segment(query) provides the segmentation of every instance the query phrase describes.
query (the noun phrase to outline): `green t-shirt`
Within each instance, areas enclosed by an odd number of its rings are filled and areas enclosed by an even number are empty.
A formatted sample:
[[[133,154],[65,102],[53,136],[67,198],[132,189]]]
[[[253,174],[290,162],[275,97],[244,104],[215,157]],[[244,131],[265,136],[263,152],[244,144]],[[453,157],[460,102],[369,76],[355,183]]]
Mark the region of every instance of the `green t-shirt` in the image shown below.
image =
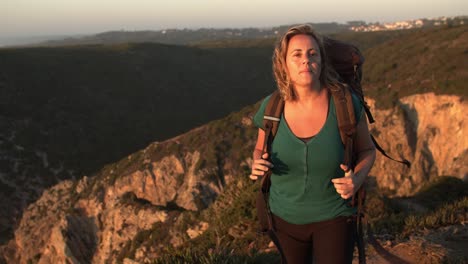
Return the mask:
[[[284,115],[282,115],[278,130],[271,147],[271,159],[274,166],[272,170],[270,194],[269,200],[271,211],[276,215],[290,223],[297,224],[305,224],[327,220],[342,216],[348,216],[355,213],[355,209],[348,206],[346,200],[342,199],[335,189],[331,179],[345,176],[340,166],[344,156],[344,150],[340,136],[338,127],[335,107],[332,97],[330,97],[327,120],[321,130],[310,140],[306,143],[294,135],[284,120]],[[264,111],[270,96],[266,96],[254,118],[254,123],[258,128],[262,128]],[[353,95],[353,104],[358,122],[363,114],[363,108],[358,98]]]

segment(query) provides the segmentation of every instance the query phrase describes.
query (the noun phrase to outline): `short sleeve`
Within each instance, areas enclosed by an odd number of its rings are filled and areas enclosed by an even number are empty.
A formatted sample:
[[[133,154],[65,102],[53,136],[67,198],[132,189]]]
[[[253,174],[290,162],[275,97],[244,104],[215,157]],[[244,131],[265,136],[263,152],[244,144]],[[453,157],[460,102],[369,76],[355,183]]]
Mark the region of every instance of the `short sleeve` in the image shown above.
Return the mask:
[[[254,124],[257,128],[263,129],[263,119],[266,106],[271,96],[272,95],[269,95],[263,100],[258,110],[254,116],[253,120]]]

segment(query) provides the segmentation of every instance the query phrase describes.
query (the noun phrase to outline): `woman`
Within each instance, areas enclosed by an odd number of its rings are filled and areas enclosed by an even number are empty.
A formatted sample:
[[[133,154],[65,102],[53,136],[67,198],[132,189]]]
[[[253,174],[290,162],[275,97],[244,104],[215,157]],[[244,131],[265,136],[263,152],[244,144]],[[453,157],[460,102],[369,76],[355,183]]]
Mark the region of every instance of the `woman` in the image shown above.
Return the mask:
[[[344,152],[338,128],[334,104],[328,88],[339,85],[335,71],[329,66],[320,36],[307,25],[290,28],[280,40],[275,49],[273,59],[273,70],[280,94],[285,103],[278,131],[271,146],[271,157],[262,151],[265,133],[262,128],[263,114],[269,97],[265,98],[254,118],[254,122],[259,129],[257,142],[253,155],[252,171],[250,177],[255,180],[271,170],[271,182],[269,202],[277,237],[277,247],[281,249],[283,262],[290,263],[317,263],[351,263],[353,255],[353,225],[351,219],[356,210],[348,205],[348,201],[363,183],[375,160],[375,148],[370,138],[366,118],[362,117],[364,111],[358,99],[354,97],[353,102],[357,123],[357,129],[354,147],[357,156],[354,168],[349,170],[342,164]]]

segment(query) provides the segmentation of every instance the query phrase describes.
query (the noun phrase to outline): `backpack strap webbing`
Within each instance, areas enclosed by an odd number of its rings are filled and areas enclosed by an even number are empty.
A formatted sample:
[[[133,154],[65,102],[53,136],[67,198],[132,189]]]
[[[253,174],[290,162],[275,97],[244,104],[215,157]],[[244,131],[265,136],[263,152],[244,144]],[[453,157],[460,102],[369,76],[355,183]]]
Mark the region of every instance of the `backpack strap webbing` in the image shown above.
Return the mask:
[[[271,158],[271,154],[270,154],[272,142],[277,133],[281,116],[284,106],[284,102],[281,97],[278,91],[275,91],[271,96],[269,101],[265,109],[263,122],[263,126],[265,134],[262,150],[263,148],[263,153],[269,153],[269,159]],[[265,204],[268,224],[269,228],[269,232],[273,234],[275,230],[273,222],[273,218],[271,212],[268,201],[269,191],[271,184],[271,172],[270,170],[262,177],[261,186],[261,190],[263,198],[263,203]]]
[[[371,135],[371,138],[374,144],[374,145],[379,152],[386,157],[394,161],[401,163],[405,165],[409,168],[411,167],[411,163],[407,160],[403,158],[402,160],[398,160],[393,158],[387,154],[383,148],[379,145],[377,141],[374,137],[375,136]]]
[[[265,109],[263,123],[267,139],[265,143],[269,145],[275,136],[278,130],[280,118],[284,108],[284,102],[277,90],[273,92],[267,105]],[[269,151],[264,144],[264,151]]]
[[[367,116],[369,124],[375,123],[375,120],[371,112],[370,113],[370,108],[366,101],[365,101],[362,99],[361,101]]]
[[[335,87],[330,87],[329,89],[333,97],[340,134],[344,147],[344,157],[343,164],[347,165],[348,169],[353,169],[355,164],[353,149],[354,143],[354,139],[357,129],[357,124],[354,109],[351,92],[348,86],[346,84]],[[363,184],[352,197],[350,204],[353,207],[357,207],[356,224],[355,228],[356,240],[359,256],[359,264],[365,264],[366,262],[365,244],[364,241],[363,224],[361,220],[364,215],[364,203],[366,192]]]
[[[348,166],[350,170],[353,166],[353,142],[357,124],[355,116],[351,93],[346,85],[341,85],[336,87],[330,87],[329,89],[333,98],[335,106],[338,124],[339,129],[342,142],[345,150],[345,154],[343,163]]]

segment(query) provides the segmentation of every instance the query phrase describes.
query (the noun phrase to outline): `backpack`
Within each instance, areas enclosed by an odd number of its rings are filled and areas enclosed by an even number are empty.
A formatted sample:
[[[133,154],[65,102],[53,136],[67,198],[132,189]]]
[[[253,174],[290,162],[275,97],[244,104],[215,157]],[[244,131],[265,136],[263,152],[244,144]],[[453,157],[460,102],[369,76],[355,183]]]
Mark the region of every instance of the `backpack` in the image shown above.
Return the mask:
[[[340,135],[344,148],[344,159],[343,163],[349,168],[353,168],[355,155],[353,149],[353,141],[357,126],[352,99],[352,94],[355,94],[359,99],[365,110],[369,123],[374,123],[375,121],[370,111],[369,105],[365,102],[361,84],[362,76],[362,66],[364,62],[364,58],[358,48],[350,44],[329,38],[324,38],[324,47],[330,63],[338,74],[343,85],[330,89],[335,106]],[[271,213],[268,202],[269,196],[271,170],[262,177],[260,185],[260,190],[257,194],[256,200],[257,214],[260,225],[259,234],[268,234],[273,241],[278,245]],[[277,90],[271,96],[264,113],[263,127],[265,132],[265,140],[263,143],[263,151],[270,153],[273,140],[277,132],[281,115],[285,104]],[[355,220],[355,233],[357,240],[357,244],[359,255],[359,263],[365,263],[365,250],[363,228],[363,221],[366,221],[364,210],[365,190],[364,183],[352,198],[350,206],[357,207],[357,214]],[[404,160],[396,160],[386,154],[371,134],[371,139],[378,150],[386,157],[398,162],[402,163],[409,167],[411,162]],[[367,226],[369,240],[376,248],[378,247],[383,249],[373,237],[369,226]]]

